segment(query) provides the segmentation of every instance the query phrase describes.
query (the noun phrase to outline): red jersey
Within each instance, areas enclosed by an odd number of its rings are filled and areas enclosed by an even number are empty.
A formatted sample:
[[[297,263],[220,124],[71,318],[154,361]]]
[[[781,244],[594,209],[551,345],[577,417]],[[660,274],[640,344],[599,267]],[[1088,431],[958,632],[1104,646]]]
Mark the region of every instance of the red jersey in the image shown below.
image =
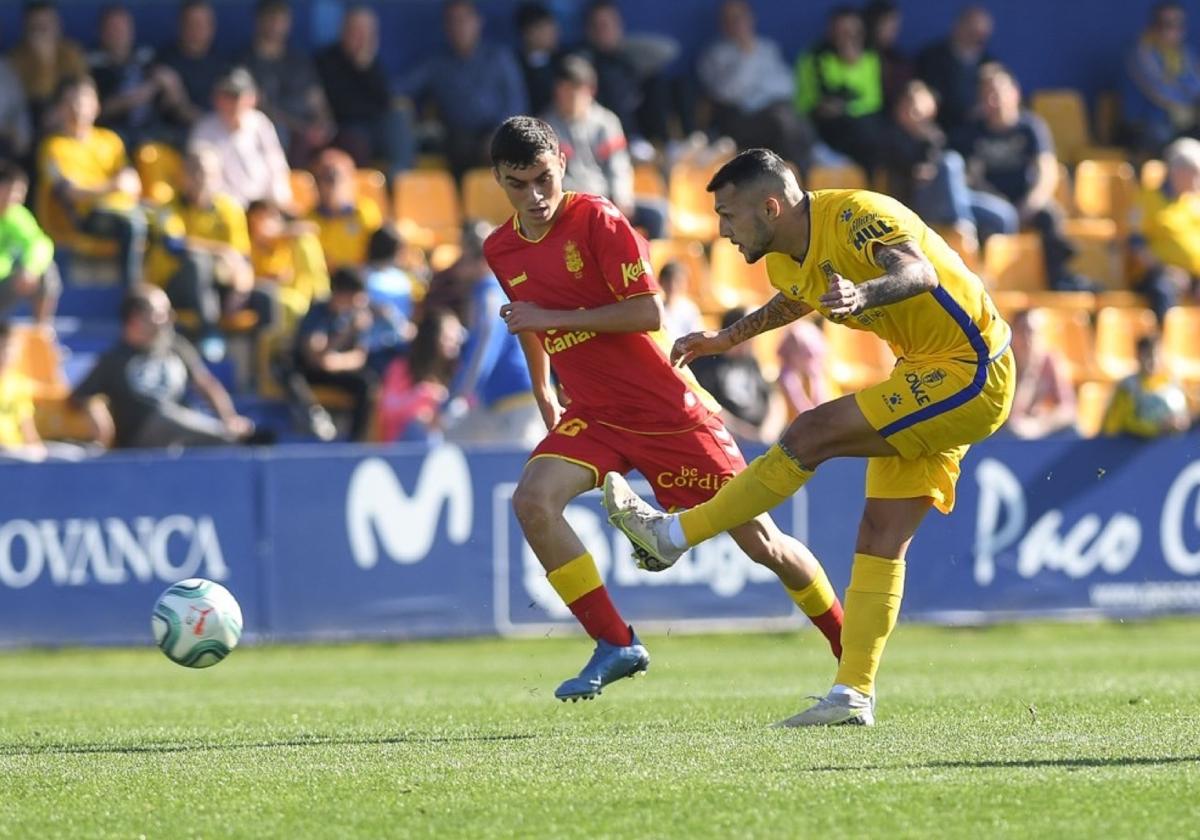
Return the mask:
[[[649,263],[647,243],[609,200],[592,194],[566,193],[562,210],[550,229],[536,242],[520,234],[515,216],[487,237],[483,254],[511,300],[531,302],[548,309],[591,309],[659,291]],[[645,433],[676,432],[696,427],[716,411],[714,404],[688,374],[672,366],[665,348],[666,335],[645,333],[605,333],[550,330],[537,335],[571,403],[571,413],[618,428]]]

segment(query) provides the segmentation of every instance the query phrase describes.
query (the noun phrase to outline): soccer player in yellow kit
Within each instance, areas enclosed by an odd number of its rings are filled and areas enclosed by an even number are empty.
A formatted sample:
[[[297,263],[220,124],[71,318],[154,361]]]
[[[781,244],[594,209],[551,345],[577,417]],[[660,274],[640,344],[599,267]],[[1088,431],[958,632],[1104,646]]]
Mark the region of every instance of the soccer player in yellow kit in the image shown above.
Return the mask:
[[[930,506],[949,514],[962,459],[969,445],[987,437],[1005,422],[1012,402],[1015,380],[1010,327],[998,314],[981,281],[967,269],[955,252],[911,210],[887,196],[860,190],[802,191],[785,161],[767,149],[749,149],[718,170],[707,189],[714,193],[721,234],[737,245],[749,264],[766,257],[769,277],[778,293],[764,306],[724,330],[693,333],[678,340],[671,353],[675,364],[718,352],[815,311],[847,327],[871,331],[889,343],[899,361],[888,380],[799,414],[776,445],[727,483],[712,499],[679,514],[663,514],[639,498],[618,474],[606,475],[604,501],[612,522],[645,552],[647,568],[666,569],[687,549],[776,506],[799,490],[822,462],[835,457],[867,457],[866,502],[860,523],[850,582],[844,601],[843,651],[833,689],[815,705],[780,723],[784,726],[874,724],[874,682],[881,655],[900,609],[907,547]]]

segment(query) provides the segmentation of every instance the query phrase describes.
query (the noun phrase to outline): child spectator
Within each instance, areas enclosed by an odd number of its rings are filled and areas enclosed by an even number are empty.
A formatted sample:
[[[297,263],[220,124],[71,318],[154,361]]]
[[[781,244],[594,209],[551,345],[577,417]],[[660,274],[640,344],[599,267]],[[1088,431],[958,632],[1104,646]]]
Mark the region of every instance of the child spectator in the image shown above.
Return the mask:
[[[289,222],[277,205],[264,200],[251,203],[247,210],[251,261],[256,280],[274,287],[273,297],[278,300],[281,310],[283,332],[290,334],[315,300],[329,295],[329,276],[315,226],[307,222]]]
[[[828,344],[821,329],[811,318],[803,318],[785,328],[777,350],[779,362],[779,385],[788,404],[789,415],[793,416],[830,400],[832,396],[826,373],[826,362],[828,355]]]
[[[461,351],[466,335],[465,329],[455,314],[446,309],[435,309],[428,312],[418,328],[408,357],[393,360],[386,370],[380,396],[379,419],[379,440],[384,441],[433,441],[439,439],[443,432],[441,410],[449,398],[449,383],[459,363]]]
[[[1180,387],[1165,370],[1162,362],[1158,336],[1142,336],[1137,342],[1138,372],[1128,377],[1119,384],[1109,405],[1102,424],[1102,434],[1106,436],[1130,435],[1142,438],[1153,438],[1186,431],[1191,426],[1186,396]]]
[[[1045,326],[1037,311],[1023,311],[1012,319],[1012,347],[1017,366],[1017,381],[1013,404],[1006,427],[1014,436],[1025,439],[1043,438],[1073,426],[1076,419],[1076,404],[1075,393],[1063,359],[1044,345],[1040,335]]]
[[[678,338],[703,329],[700,309],[688,292],[690,278],[686,267],[682,263],[675,261],[668,261],[659,272],[659,283],[663,292],[664,306],[664,327],[671,338]]]

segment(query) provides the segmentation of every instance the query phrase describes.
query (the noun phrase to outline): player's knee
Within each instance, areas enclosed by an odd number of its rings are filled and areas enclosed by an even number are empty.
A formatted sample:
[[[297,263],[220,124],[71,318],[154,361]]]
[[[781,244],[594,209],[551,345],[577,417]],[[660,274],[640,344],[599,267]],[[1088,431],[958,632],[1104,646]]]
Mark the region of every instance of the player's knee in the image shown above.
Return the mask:
[[[789,426],[781,437],[781,442],[795,458],[807,468],[814,469],[821,463],[831,457],[829,449],[833,441],[830,423],[823,419],[820,412],[815,409],[800,414]]]
[[[512,502],[514,512],[522,527],[527,529],[540,527],[562,512],[562,505],[558,505],[552,495],[543,488],[534,483],[520,482],[514,492]]]

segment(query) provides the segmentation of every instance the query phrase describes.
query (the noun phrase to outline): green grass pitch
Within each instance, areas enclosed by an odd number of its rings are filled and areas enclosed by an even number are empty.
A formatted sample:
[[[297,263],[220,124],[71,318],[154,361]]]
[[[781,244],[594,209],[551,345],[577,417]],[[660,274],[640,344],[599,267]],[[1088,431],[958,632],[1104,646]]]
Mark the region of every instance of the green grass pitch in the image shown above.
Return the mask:
[[[190,671],[171,664],[156,649],[0,653],[0,838],[30,838],[721,837],[1075,837],[1192,836],[1200,827],[1200,622],[1158,621],[1126,624],[1042,624],[951,630],[901,625],[893,639],[880,683],[879,724],[873,729],[771,731],[765,725],[802,708],[804,695],[828,688],[832,663],[816,633],[647,637],[653,660],[648,677],[620,682],[594,702],[563,705],[551,693],[590,653],[584,638],[239,649],[212,670]]]

